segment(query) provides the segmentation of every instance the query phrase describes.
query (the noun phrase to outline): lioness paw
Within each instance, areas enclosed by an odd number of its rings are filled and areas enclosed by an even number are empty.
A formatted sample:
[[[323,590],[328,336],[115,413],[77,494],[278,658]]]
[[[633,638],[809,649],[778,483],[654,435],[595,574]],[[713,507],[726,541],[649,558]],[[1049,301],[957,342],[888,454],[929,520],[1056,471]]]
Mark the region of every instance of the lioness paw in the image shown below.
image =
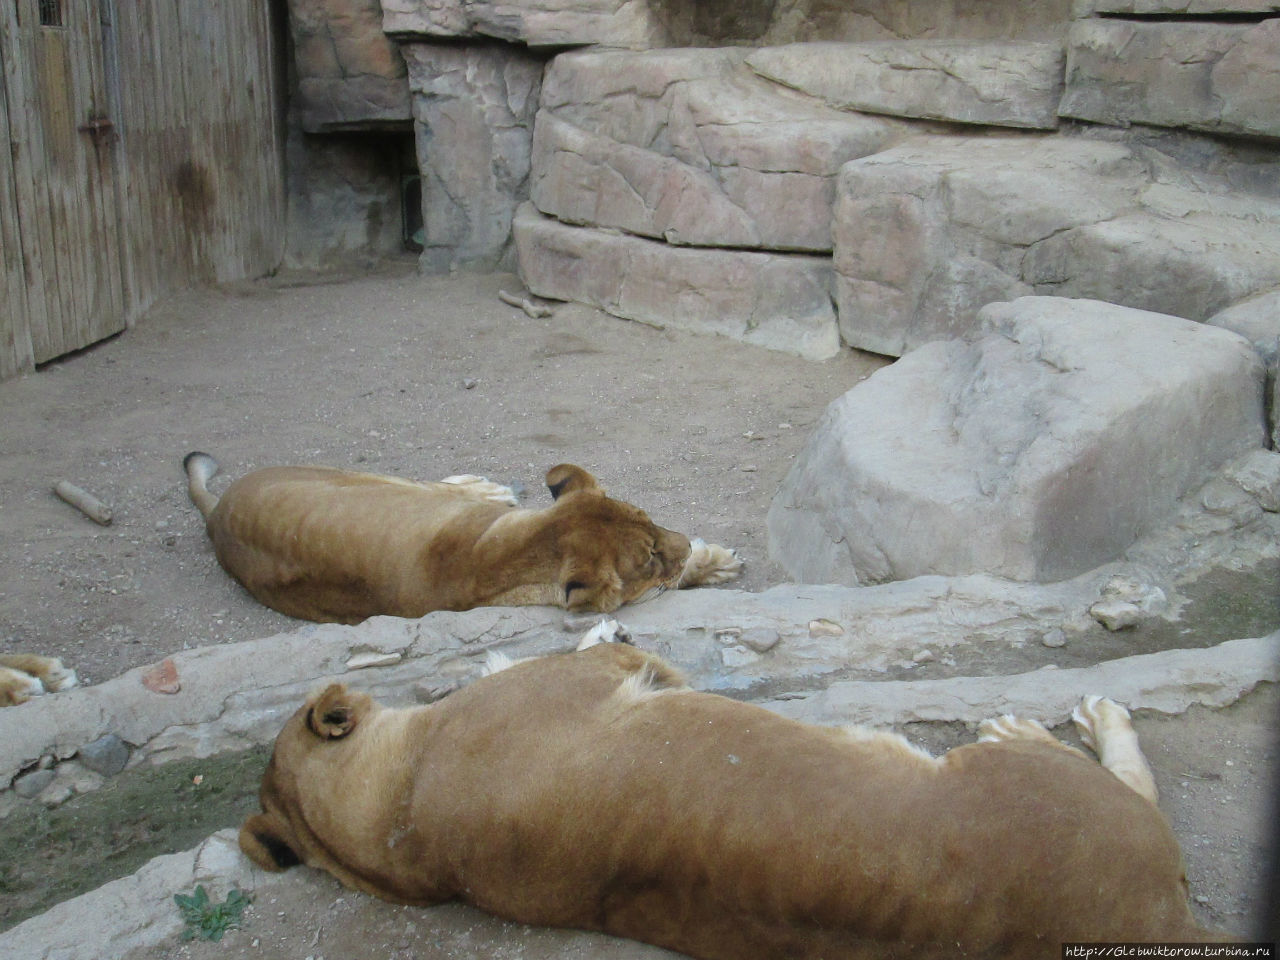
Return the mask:
[[[32,698],[42,695],[45,691],[44,687],[39,679],[25,672],[5,667],[0,667],[0,706],[16,706],[25,703]]]
[[[602,643],[632,643],[631,636],[628,630],[615,619],[602,619],[582,637],[576,648],[579,652]]]
[[[1072,718],[1085,744],[1095,752],[1101,764],[1136,792],[1154,804],[1158,804],[1159,794],[1153,773],[1141,751],[1128,711],[1123,705],[1102,696],[1091,695],[1085,697],[1073,712]]]
[[[512,506],[517,506],[519,501],[515,493],[511,487],[493,482],[484,477],[476,475],[453,475],[440,481],[457,487],[469,495],[477,499],[501,503]]]
[[[1043,725],[1037,721],[1006,714],[999,717],[984,720],[978,727],[978,742],[998,742],[1017,739],[1037,739],[1057,742]]]
[[[1114,701],[1098,695],[1090,695],[1083,698],[1072,714],[1072,719],[1084,743],[1093,751],[1100,754],[1100,748],[1108,733],[1131,730],[1130,717],[1127,709]]]
[[[51,659],[47,670],[39,676],[46,690],[50,692],[56,692],[73,688],[78,684],[78,675],[74,669],[66,667],[57,659]]]
[[[721,546],[707,543],[699,537],[691,540],[691,550],[679,580],[679,587],[684,588],[722,583],[735,578],[740,575],[744,565],[743,561],[734,550]]]

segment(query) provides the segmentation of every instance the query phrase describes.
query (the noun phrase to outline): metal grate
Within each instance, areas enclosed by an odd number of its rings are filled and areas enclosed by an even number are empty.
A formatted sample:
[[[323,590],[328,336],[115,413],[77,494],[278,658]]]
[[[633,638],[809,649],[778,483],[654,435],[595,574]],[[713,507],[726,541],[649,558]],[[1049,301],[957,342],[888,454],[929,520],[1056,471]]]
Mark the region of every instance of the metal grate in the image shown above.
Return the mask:
[[[39,21],[41,26],[60,27],[64,25],[63,17],[62,0],[39,0]]]

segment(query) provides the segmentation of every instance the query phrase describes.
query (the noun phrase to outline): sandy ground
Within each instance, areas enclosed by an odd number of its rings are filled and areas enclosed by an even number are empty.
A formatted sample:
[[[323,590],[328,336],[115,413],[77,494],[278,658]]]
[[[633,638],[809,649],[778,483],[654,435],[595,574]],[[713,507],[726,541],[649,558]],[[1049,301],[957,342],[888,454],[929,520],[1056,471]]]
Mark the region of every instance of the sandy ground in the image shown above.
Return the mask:
[[[401,265],[380,274],[341,281],[293,277],[191,292],[169,301],[121,337],[0,386],[0,650],[60,655],[89,682],[101,681],[178,649],[262,637],[298,624],[256,604],[219,570],[186,494],[179,461],[195,447],[216,455],[225,471],[213,488],[251,468],[286,462],[325,463],[424,479],[474,472],[524,488],[530,505],[550,502],[540,478],[555,462],[574,461],[595,472],[613,495],[643,506],[659,524],[739,548],[749,563],[741,587],[757,591],[786,577],[767,557],[763,517],[773,493],[826,405],[885,362],[857,353],[817,365],[732,343],[618,321],[581,307],[559,306],[553,319],[533,319],[499,301],[497,291],[520,288],[510,276],[426,280]],[[1186,849],[1193,894],[1205,922],[1247,934],[1261,892],[1275,750],[1271,732],[1280,698],[1268,688],[1223,711],[1196,710],[1176,718],[1138,717],[1138,729],[1158,774],[1166,809]],[[508,927],[459,906],[427,911],[383,905],[315,876],[253,905],[248,926],[218,945],[169,945],[145,957],[519,957],[656,956],[597,940]],[[50,494],[60,477],[75,482],[114,508],[114,523],[99,527]],[[940,729],[923,735],[942,746],[962,734]]]

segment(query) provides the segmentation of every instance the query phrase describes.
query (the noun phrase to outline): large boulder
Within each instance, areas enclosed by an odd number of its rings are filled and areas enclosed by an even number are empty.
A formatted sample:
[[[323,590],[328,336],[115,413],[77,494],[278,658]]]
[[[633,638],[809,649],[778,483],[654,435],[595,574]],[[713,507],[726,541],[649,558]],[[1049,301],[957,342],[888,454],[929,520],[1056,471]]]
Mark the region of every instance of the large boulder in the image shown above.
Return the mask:
[[[816,97],[836,108],[897,116],[1003,126],[1051,129],[1057,127],[1065,56],[1060,43],[984,42],[952,40],[916,40],[861,43],[817,42],[766,48],[751,52],[746,61],[759,75]]]
[[[974,329],[977,310],[987,303],[1036,293],[1088,298],[1201,320],[1280,281],[1280,194],[1275,185],[1280,166],[1275,159],[1204,150],[1211,159],[1201,170],[1184,167],[1171,156],[1139,143],[1029,134],[982,137],[922,137],[845,165],[839,179],[834,223],[836,290],[842,336],[852,346],[894,356],[935,339],[966,335]]]
[[[1033,297],[989,305],[981,314],[986,335],[976,342],[932,342],[878,372],[831,405],[773,502],[767,518],[771,553],[800,581],[863,584],[935,574],[987,573],[1032,582],[1069,578],[1115,558],[1173,509],[1178,498],[1205,482],[1218,466],[1265,443],[1262,364],[1248,341],[1228,331],[1174,317],[1091,301]]]
[[[521,277],[530,291],[540,296],[589,304],[616,316],[656,325],[727,336],[744,342],[816,360],[827,359],[839,352],[840,342],[830,293],[831,271],[829,258],[790,254],[681,247],[611,231],[569,226],[541,215],[528,203],[516,213],[514,232]]]
[[[566,222],[617,229],[678,244],[829,252],[836,176],[844,162],[879,151],[904,134],[901,124],[845,112],[754,75],[743,63],[745,51],[730,49],[678,49],[643,51],[583,51],[559,55],[547,68],[534,135],[532,199],[540,211]]]

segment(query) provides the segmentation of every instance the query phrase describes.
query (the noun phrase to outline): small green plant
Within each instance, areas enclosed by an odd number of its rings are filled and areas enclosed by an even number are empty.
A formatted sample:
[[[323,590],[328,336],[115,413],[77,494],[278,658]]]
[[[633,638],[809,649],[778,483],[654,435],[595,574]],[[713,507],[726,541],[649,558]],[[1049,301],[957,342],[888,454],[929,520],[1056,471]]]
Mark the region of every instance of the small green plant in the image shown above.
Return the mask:
[[[210,941],[219,941],[227,930],[238,926],[243,912],[250,900],[242,891],[233,888],[222,903],[212,903],[203,885],[197,885],[192,895],[175,894],[174,899],[186,925],[183,935],[184,940],[200,939]]]

